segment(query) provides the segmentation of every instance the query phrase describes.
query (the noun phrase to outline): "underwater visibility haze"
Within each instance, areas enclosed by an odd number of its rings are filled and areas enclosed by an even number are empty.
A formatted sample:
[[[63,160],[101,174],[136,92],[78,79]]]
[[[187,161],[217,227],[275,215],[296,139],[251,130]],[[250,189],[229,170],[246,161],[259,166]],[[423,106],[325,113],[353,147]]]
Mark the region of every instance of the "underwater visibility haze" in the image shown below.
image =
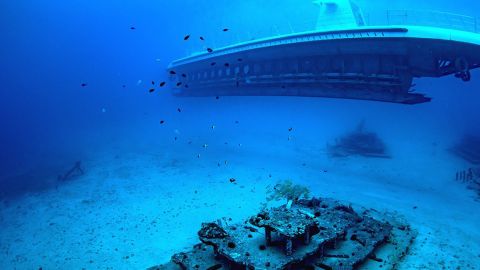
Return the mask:
[[[183,0],[66,1],[2,0],[0,10],[0,269],[393,269],[480,269],[480,26],[480,2],[469,0],[450,1],[282,0]]]

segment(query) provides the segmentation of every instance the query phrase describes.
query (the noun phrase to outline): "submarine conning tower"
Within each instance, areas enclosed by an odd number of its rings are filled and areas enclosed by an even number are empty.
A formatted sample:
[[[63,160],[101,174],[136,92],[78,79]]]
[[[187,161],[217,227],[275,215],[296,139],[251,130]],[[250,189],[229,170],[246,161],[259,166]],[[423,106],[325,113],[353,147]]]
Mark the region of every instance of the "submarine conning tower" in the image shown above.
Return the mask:
[[[200,51],[184,58],[173,61],[167,69],[171,82],[173,94],[177,96],[299,96],[354,99],[409,104],[427,103],[432,99],[419,92],[413,80],[424,77],[436,78],[452,75],[465,82],[471,81],[471,70],[480,67],[480,21],[473,17],[434,11],[422,11],[390,10],[376,16],[364,14],[358,5],[348,0],[336,0],[320,1],[316,0],[311,4],[320,9],[318,17],[307,28],[296,31],[288,30],[282,31],[275,27],[275,34],[263,37],[248,38],[243,42],[222,46],[205,43]],[[249,29],[240,29],[236,31],[245,31]]]

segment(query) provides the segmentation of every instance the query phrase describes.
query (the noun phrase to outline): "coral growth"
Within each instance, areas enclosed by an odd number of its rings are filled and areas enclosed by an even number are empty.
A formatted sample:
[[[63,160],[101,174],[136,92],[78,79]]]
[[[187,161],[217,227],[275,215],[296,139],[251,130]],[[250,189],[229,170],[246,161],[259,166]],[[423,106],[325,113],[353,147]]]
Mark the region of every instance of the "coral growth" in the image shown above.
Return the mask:
[[[290,204],[297,202],[300,198],[309,198],[310,191],[307,187],[297,184],[293,184],[291,180],[286,180],[278,183],[270,190],[266,193],[270,196],[266,197],[268,201],[285,199],[287,200],[287,209],[292,205]]]

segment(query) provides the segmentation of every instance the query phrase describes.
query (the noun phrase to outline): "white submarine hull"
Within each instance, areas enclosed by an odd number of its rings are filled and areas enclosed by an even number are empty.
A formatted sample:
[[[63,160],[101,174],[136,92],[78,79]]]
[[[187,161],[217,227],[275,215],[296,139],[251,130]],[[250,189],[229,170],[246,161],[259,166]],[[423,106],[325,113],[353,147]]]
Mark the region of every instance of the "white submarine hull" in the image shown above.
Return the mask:
[[[415,91],[413,82],[414,78],[427,77],[437,78],[453,74],[465,81],[470,81],[470,70],[480,67],[480,34],[463,31],[432,27],[399,25],[380,27],[359,27],[354,29],[327,31],[313,31],[281,36],[241,43],[177,60],[171,63],[167,70],[174,82],[173,93],[178,96],[299,96],[355,99],[410,104],[427,103],[432,99]]]

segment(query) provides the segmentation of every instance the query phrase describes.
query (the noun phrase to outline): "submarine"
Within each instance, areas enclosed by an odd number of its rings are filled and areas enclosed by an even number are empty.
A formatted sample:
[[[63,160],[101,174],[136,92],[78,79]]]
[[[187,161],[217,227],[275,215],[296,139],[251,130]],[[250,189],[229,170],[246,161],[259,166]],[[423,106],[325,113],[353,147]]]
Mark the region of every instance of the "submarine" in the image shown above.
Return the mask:
[[[384,23],[368,23],[361,9],[355,2],[348,0],[338,0],[320,1],[313,2],[320,7],[320,13],[312,30],[283,34],[241,42],[217,48],[205,48],[201,51],[171,62],[167,68],[167,73],[173,83],[172,91],[173,95],[187,97],[224,96],[290,96],[331,98],[365,100],[406,104],[417,104],[430,102],[431,98],[416,89],[415,80],[419,78],[438,78],[446,76],[454,76],[465,83],[471,80],[471,71],[480,67],[480,23],[473,17],[433,11],[425,14],[413,11],[388,11]]]

